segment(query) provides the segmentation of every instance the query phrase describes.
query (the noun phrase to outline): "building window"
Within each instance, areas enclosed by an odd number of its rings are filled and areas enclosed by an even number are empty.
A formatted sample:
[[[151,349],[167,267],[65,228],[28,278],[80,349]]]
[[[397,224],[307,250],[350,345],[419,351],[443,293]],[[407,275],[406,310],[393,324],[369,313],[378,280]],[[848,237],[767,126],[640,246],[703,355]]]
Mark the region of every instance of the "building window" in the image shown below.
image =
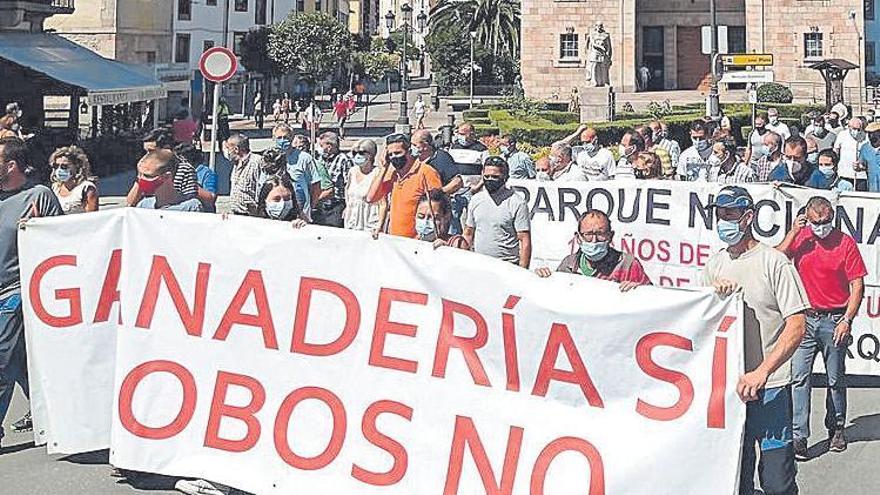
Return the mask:
[[[247,33],[245,32],[233,32],[233,53],[240,56],[241,54],[242,44],[245,37]]]
[[[188,63],[190,59],[190,34],[176,34],[175,53],[175,63]]]
[[[255,5],[255,24],[260,25],[265,25],[267,22],[267,9],[266,0],[256,0]]]
[[[206,5],[209,6],[216,6],[217,4],[217,0],[206,0]]]
[[[215,44],[213,40],[205,40],[203,43],[203,52],[207,51],[215,46]]]
[[[560,59],[579,59],[578,48],[578,34],[572,33],[560,34]]]
[[[187,21],[191,20],[192,0],[178,0],[178,20]]]
[[[728,53],[746,53],[746,31],[745,26],[728,26],[727,33],[728,31]]]
[[[304,12],[305,8],[305,0],[297,0],[296,3],[296,11],[299,12]]]
[[[234,7],[236,12],[247,12],[248,8],[248,0],[235,0]]]
[[[320,12],[322,9],[322,5],[321,0],[315,0],[315,10],[316,12]]]
[[[865,43],[865,66],[876,66],[875,51],[875,42],[871,41]]]
[[[806,59],[823,58],[823,33],[816,32],[804,33],[804,56]]]
[[[864,0],[864,16],[866,21],[871,21],[875,20],[875,0]]]

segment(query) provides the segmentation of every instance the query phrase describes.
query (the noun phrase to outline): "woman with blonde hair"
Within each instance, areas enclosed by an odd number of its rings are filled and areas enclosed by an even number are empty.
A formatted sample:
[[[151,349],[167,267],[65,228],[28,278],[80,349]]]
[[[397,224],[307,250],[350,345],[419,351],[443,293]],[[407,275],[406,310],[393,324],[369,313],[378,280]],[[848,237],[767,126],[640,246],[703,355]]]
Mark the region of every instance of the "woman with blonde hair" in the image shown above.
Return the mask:
[[[52,170],[51,174],[52,188],[60,203],[65,214],[97,211],[99,198],[96,186],[90,179],[90,167],[88,157],[81,148],[74,146],[57,148],[49,158],[49,164]]]

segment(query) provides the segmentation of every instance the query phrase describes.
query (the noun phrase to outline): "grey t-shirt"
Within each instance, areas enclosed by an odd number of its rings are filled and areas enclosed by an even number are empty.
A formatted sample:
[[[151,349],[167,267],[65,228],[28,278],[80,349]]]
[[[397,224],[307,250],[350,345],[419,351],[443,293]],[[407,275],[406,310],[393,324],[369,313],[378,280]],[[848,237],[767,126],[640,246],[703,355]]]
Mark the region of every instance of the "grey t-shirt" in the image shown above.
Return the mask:
[[[0,191],[0,255],[2,255],[2,265],[0,265],[0,299],[20,291],[19,258],[17,240],[19,229],[19,220],[31,218],[33,205],[37,208],[38,216],[43,217],[62,215],[63,211],[54,193],[48,188],[42,185],[36,185],[12,192],[6,192]]]
[[[202,211],[202,204],[198,198],[190,198],[179,203],[166,205],[158,209],[177,211],[200,212]],[[156,209],[156,198],[152,196],[142,199],[137,205],[138,208],[152,209]]]
[[[471,200],[468,209],[466,225],[475,229],[474,238],[474,251],[486,255],[514,263],[519,263],[519,240],[517,236],[518,232],[530,231],[530,221],[528,207],[523,199],[508,188],[504,188],[491,195],[484,189],[475,194]]]
[[[801,280],[792,262],[782,253],[764,244],[760,243],[734,260],[726,249],[718,252],[709,259],[702,275],[702,284],[707,286],[717,279],[725,279],[735,282],[742,288],[744,303],[744,320],[745,372],[755,370],[775,346],[785,324],[784,319],[811,307]],[[785,386],[791,382],[791,361],[780,366],[768,379],[766,388]]]

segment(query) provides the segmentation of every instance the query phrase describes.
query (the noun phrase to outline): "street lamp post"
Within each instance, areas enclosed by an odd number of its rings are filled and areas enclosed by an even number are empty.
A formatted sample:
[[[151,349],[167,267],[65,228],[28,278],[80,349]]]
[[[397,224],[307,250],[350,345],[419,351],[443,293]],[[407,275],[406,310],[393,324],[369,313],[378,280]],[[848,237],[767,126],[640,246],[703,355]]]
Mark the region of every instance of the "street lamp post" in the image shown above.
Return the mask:
[[[469,108],[473,109],[474,103],[474,88],[475,56],[474,52],[475,48],[475,40],[477,33],[476,29],[469,32],[470,38],[470,97]]]
[[[408,88],[407,79],[408,72],[407,57],[407,34],[412,18],[413,9],[407,2],[400,7],[403,17],[403,21],[402,25],[403,31],[403,45],[401,67],[402,65],[402,81],[401,88],[400,111],[399,117],[397,121],[397,131],[404,133],[409,133],[408,105],[407,92]]]
[[[388,38],[386,41],[386,49],[391,53],[393,53],[393,46],[392,35],[395,19],[395,14],[390,9],[384,17],[386,22],[386,26],[388,30]],[[391,95],[391,91],[390,72],[386,72],[386,79],[388,91],[389,109],[393,109],[393,103]]]
[[[417,22],[417,28],[420,35],[421,41],[420,66],[419,77],[424,77],[425,73],[425,69],[424,54],[425,44],[424,33],[428,17],[424,10],[422,10],[416,18]]]
[[[715,0],[710,0],[710,14],[711,48],[710,63],[711,65],[709,94],[707,98],[707,113],[712,119],[716,121],[720,119],[720,110],[718,80],[717,66],[718,50],[718,35]]]

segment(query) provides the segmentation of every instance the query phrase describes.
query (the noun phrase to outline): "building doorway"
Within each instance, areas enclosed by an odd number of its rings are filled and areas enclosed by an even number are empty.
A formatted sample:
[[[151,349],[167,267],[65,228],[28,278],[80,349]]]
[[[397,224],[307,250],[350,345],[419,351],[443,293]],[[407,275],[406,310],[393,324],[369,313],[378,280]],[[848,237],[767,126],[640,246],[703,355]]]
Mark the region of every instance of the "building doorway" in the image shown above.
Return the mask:
[[[677,88],[689,90],[699,89],[704,90],[708,89],[709,83],[709,56],[701,53],[701,26],[678,26],[676,43],[677,53]]]
[[[644,26],[642,33],[642,64],[649,69],[650,77],[646,90],[650,91],[662,91],[665,87],[665,70],[664,47],[664,30],[663,26]]]

